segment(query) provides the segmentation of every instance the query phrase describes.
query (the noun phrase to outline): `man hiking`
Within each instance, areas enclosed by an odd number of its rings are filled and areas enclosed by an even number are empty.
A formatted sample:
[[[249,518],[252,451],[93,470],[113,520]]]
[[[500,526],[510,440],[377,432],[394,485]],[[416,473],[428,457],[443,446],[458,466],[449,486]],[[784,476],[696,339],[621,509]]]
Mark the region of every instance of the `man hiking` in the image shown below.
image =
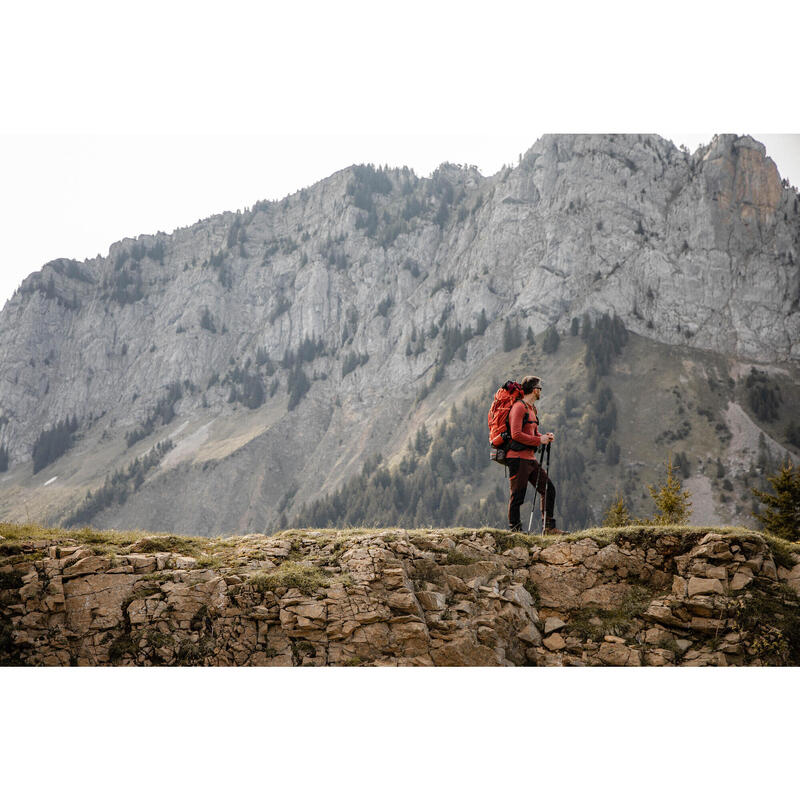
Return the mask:
[[[543,528],[555,531],[556,522],[553,516],[556,492],[554,485],[543,468],[535,458],[535,449],[542,445],[550,444],[554,439],[553,432],[540,434],[538,428],[539,420],[535,403],[540,397],[543,385],[537,376],[526,376],[521,382],[523,397],[512,405],[508,420],[511,442],[506,457],[510,475],[510,496],[508,513],[509,527],[511,531],[522,531],[520,514],[529,482],[541,496]]]

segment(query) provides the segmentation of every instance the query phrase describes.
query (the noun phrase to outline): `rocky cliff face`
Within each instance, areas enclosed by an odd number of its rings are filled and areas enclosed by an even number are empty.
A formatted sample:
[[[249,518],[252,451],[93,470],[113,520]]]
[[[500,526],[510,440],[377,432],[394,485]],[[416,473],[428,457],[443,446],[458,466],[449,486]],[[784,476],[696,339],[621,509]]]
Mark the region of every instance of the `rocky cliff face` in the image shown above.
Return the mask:
[[[335,532],[311,532],[214,540],[40,531],[35,540],[24,530],[3,526],[8,538],[0,542],[0,664],[58,665],[165,664],[317,666],[330,665],[558,666],[563,665],[760,665],[800,663],[800,555],[787,543],[774,550],[762,536],[745,530],[659,529],[605,529],[567,540],[545,539],[490,530]]]
[[[81,494],[128,464],[133,453],[121,445],[124,436],[142,430],[149,434],[175,412],[189,439],[170,456],[160,476],[172,486],[145,504],[175,508],[175,495],[191,497],[181,508],[178,524],[216,531],[270,524],[278,501],[309,468],[323,472],[310,496],[358,468],[371,442],[384,437],[385,419],[413,412],[420,389],[440,370],[445,378],[470,376],[500,350],[506,320],[538,333],[551,325],[565,329],[573,317],[613,310],[633,332],[669,344],[685,344],[765,362],[797,361],[800,351],[800,215],[797,192],[783,183],[762,145],[747,137],[721,136],[692,156],[656,136],[559,136],[542,137],[514,168],[485,179],[475,169],[444,165],[428,180],[405,170],[347,169],[278,203],[260,203],[247,212],[222,214],[168,235],[142,236],[112,245],[108,259],[52,262],[26,280],[0,314],[0,443],[10,452],[11,486],[28,490],[32,449],[42,431],[74,415],[84,441],[82,464],[43,507],[41,518],[62,519]],[[442,331],[474,331],[486,313],[487,330],[463,344],[463,361],[453,365]],[[216,487],[237,487],[239,514],[216,494]],[[294,432],[291,464],[282,455],[288,427]],[[6,501],[6,515],[22,513],[20,496]],[[299,403],[287,419],[286,395]]]

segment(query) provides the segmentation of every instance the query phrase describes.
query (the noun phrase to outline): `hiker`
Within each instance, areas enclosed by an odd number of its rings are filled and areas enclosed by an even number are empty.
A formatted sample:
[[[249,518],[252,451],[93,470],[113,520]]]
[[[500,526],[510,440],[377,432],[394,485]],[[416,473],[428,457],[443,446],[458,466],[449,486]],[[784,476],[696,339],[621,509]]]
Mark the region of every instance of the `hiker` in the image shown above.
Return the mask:
[[[537,447],[551,443],[554,439],[553,432],[540,434],[538,428],[539,419],[535,403],[541,395],[542,387],[540,379],[535,376],[526,376],[521,382],[523,397],[512,405],[508,420],[512,445],[507,451],[506,460],[510,476],[510,495],[508,512],[509,528],[513,531],[522,531],[520,514],[529,482],[541,496],[543,529],[556,530],[556,522],[553,516],[556,490],[546,471],[535,458],[535,451]]]

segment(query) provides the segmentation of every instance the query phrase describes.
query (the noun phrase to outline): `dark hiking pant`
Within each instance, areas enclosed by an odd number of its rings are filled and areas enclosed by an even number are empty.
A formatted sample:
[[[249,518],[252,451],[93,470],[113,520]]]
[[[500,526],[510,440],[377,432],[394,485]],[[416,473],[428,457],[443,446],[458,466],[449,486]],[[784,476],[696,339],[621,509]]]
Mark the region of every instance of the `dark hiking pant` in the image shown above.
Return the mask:
[[[510,458],[507,463],[509,468],[510,496],[508,512],[509,527],[513,532],[522,530],[520,518],[521,507],[524,503],[528,482],[541,494],[542,517],[553,518],[556,492],[554,484],[549,478],[546,471],[537,461],[517,458]],[[544,500],[546,490],[546,508],[544,508]]]

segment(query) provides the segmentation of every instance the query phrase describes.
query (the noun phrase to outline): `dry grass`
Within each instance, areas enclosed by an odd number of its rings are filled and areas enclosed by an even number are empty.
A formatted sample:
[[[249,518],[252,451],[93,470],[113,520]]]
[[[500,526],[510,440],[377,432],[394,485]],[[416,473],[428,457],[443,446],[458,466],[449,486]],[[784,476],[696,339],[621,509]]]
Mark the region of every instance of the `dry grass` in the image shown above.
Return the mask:
[[[274,570],[266,573],[261,572],[253,574],[246,581],[263,593],[282,587],[289,588],[296,588],[306,594],[310,594],[318,589],[330,586],[335,580],[339,583],[347,583],[345,578],[334,579],[323,574],[320,569],[293,561],[287,560]]]
[[[333,544],[335,554],[341,552],[351,543],[379,538],[384,541],[406,539],[422,544],[447,538],[457,543],[476,535],[493,537],[498,553],[515,546],[542,547],[589,538],[602,545],[623,541],[643,544],[657,536],[670,534],[698,540],[709,532],[746,540],[753,537],[763,537],[769,545],[778,564],[788,568],[794,566],[794,557],[800,555],[800,544],[741,527],[723,526],[653,526],[631,525],[618,528],[597,527],[562,535],[545,535],[517,533],[491,528],[427,528],[404,530],[393,528],[307,529],[289,529],[265,538],[270,542],[289,541],[291,545],[290,559],[297,560],[305,540],[312,540],[320,549]],[[243,544],[241,536],[209,538],[143,531],[103,531],[87,528],[73,530],[0,522],[0,556],[31,557],[45,545],[86,545],[99,554],[120,555],[132,552],[174,552],[198,558],[199,566],[221,566],[236,556],[239,546]]]
[[[47,528],[37,525],[0,522],[0,556],[23,553],[31,547],[40,549],[44,546],[86,546],[99,555],[121,555],[129,553],[172,552],[201,558],[205,556],[212,558],[211,553],[220,549],[235,546],[235,542],[228,539],[183,536],[170,533],[156,533],[139,530],[131,531],[97,530],[87,527],[77,530],[69,530],[57,528]]]

